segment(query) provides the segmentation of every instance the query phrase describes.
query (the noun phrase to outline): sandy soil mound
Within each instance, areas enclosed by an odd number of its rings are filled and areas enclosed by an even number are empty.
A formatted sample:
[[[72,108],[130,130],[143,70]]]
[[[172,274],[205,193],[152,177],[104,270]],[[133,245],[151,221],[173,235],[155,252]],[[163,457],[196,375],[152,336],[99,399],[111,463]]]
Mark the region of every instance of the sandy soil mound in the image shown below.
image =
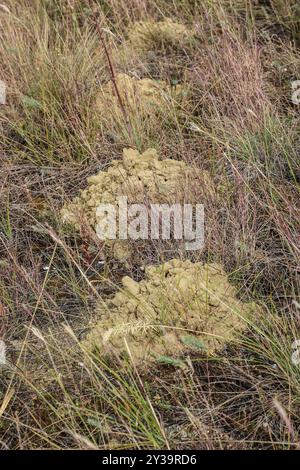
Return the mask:
[[[161,66],[164,62],[164,68],[169,71],[170,75],[178,73],[178,68],[171,65],[175,61],[169,59],[176,54],[177,58],[176,64],[180,63],[180,56],[185,57],[187,51],[190,51],[195,45],[195,33],[191,26],[190,27],[167,18],[161,21],[142,21],[136,22],[129,26],[127,33],[127,38],[122,45],[113,50],[112,54],[114,63],[123,70],[139,70],[141,74],[148,73],[157,77],[161,75],[155,65],[158,56],[160,57]],[[183,69],[186,68],[182,65]]]
[[[116,75],[115,81],[121,100],[123,106],[131,119],[137,119],[154,117],[161,113],[173,108],[187,95],[187,91],[180,85],[173,86],[161,80],[155,80],[148,78],[139,79],[122,73]],[[104,85],[96,100],[96,109],[106,121],[111,114],[115,119],[123,117],[120,99],[117,97],[115,87],[111,80],[105,85]]]
[[[128,31],[128,39],[132,47],[142,51],[152,50],[153,44],[161,43],[165,45],[183,45],[188,43],[194,36],[194,32],[183,24],[176,22],[168,18],[164,20],[156,22],[152,21],[142,21],[134,23]]]
[[[147,266],[146,271],[146,278],[139,283],[128,277],[123,278],[123,287],[111,300],[106,302],[106,308],[101,304],[98,308],[100,320],[92,329],[83,343],[89,349],[99,348],[101,354],[109,355],[116,351],[125,354],[129,351],[136,364],[145,361],[166,359],[166,356],[174,358],[187,351],[200,350],[209,354],[217,352],[226,343],[234,339],[235,335],[246,327],[246,319],[257,307],[252,303],[243,303],[237,299],[235,289],[228,281],[227,275],[220,265],[195,263],[175,259],[159,266]]]
[[[103,221],[103,215],[98,215],[97,210],[100,204],[112,204],[117,207],[120,196],[127,196],[128,204],[137,203],[141,204],[168,203],[204,203],[200,196],[207,197],[208,193],[214,194],[213,186],[208,173],[192,167],[183,162],[169,159],[161,160],[155,149],[149,149],[141,154],[136,150],[124,148],[122,161],[114,160],[108,169],[88,178],[88,187],[80,191],[80,195],[71,202],[63,207],[61,213],[63,220],[79,227],[82,220],[86,220],[97,232]],[[115,255],[118,259],[126,258],[126,253],[128,242],[125,240],[112,243],[117,247]],[[124,246],[125,251],[119,250],[120,244]]]

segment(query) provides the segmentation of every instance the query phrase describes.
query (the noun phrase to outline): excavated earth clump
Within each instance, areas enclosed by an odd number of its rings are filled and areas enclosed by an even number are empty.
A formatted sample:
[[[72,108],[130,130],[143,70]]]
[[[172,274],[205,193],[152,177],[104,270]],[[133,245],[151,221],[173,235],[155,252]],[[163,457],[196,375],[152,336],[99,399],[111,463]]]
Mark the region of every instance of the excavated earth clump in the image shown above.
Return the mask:
[[[183,161],[168,159],[161,160],[155,149],[149,149],[141,154],[137,150],[129,149],[123,149],[123,160],[114,160],[108,169],[88,178],[88,185],[86,189],[80,191],[80,195],[71,202],[63,207],[61,213],[63,221],[73,224],[76,228],[80,228],[80,221],[85,220],[97,233],[103,222],[103,214],[97,214],[98,207],[102,204],[112,204],[117,208],[120,196],[127,196],[128,204],[160,204],[187,203],[192,204],[197,203],[202,204],[204,197],[214,197],[214,189],[208,173],[188,165]],[[107,243],[112,248],[117,259],[127,259],[129,243],[125,240],[116,241],[107,239]]]
[[[168,108],[175,106],[185,97],[187,93],[181,85],[171,86],[167,83],[161,80],[155,80],[148,78],[139,79],[123,73],[116,74],[115,84],[111,81],[104,85],[96,100],[96,108],[106,120],[110,114],[114,119],[123,117],[123,113],[122,106],[131,118],[136,115],[136,119],[147,118],[152,118],[161,112],[165,113]],[[117,95],[115,87],[117,87],[119,98]]]
[[[237,334],[246,328],[247,320],[256,308],[256,304],[240,302],[236,295],[236,289],[229,283],[228,278],[222,267],[216,264],[204,264],[175,259],[158,266],[148,266],[145,270],[145,279],[138,282],[127,276],[122,279],[123,288],[110,300],[98,306],[99,320],[92,328],[83,343],[88,350],[98,350],[101,355],[109,356],[115,353],[130,355],[136,364],[140,364],[155,360],[161,360],[168,362],[168,358],[175,358],[186,352],[197,350],[209,354],[217,353],[227,342],[233,341]]]
[[[116,48],[113,52],[114,63],[122,70],[135,70],[142,74],[146,72],[152,76],[159,77],[164,69],[168,77],[175,76],[185,77],[186,61],[186,53],[196,46],[196,36],[193,28],[167,18],[160,21],[138,21],[129,26],[127,33],[127,38],[121,46]],[[176,55],[176,66],[173,60]],[[185,57],[185,62],[181,61]],[[180,73],[178,69],[182,69]]]
[[[128,40],[132,47],[140,51],[147,51],[152,49],[154,44],[158,42],[167,45],[181,45],[183,46],[189,43],[194,36],[194,32],[182,23],[174,22],[172,19],[168,18],[161,21],[153,22],[155,21],[142,21],[134,23],[128,30]]]

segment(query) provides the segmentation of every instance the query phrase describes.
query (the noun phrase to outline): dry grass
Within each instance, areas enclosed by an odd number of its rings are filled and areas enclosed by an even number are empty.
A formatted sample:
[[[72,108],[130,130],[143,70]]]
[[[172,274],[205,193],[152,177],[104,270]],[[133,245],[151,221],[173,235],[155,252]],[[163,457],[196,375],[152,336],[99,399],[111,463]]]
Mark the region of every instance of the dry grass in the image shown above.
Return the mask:
[[[0,447],[11,449],[167,448],[240,449],[251,448],[290,449],[299,448],[300,368],[292,363],[292,342],[300,336],[299,281],[299,181],[299,108],[290,102],[291,80],[300,79],[299,37],[300,12],[296,1],[247,2],[226,0],[195,2],[187,0],[174,2],[142,0],[86,2],[82,0],[7,0],[0,10],[0,77],[7,85],[7,104],[0,107],[1,158],[0,178],[0,334],[7,344],[8,367],[0,369]],[[242,298],[256,301],[263,308],[245,334],[215,357],[207,357],[200,352],[184,356],[178,361],[171,357],[142,375],[130,362],[125,364],[117,357],[108,363],[99,355],[84,350],[81,341],[97,302],[115,292],[124,273],[139,279],[143,276],[139,256],[133,256],[126,266],[106,257],[101,245],[88,226],[82,225],[80,234],[62,225],[57,213],[84,186],[87,176],[107,167],[112,160],[120,157],[123,147],[133,147],[141,151],[154,146],[163,157],[182,160],[209,172],[218,190],[218,200],[205,199],[206,237],[204,250],[193,257],[197,260],[222,263]],[[157,38],[150,50],[112,63],[117,72],[167,81],[171,87],[180,84],[189,90],[187,100],[149,122],[117,112],[114,122],[100,118],[94,103],[104,83],[113,78],[96,26],[100,29],[111,59],[128,39],[128,30],[135,21],[170,18],[187,25],[195,32],[193,42],[174,45]],[[156,245],[143,254],[143,264],[157,263],[169,256],[164,246]]]

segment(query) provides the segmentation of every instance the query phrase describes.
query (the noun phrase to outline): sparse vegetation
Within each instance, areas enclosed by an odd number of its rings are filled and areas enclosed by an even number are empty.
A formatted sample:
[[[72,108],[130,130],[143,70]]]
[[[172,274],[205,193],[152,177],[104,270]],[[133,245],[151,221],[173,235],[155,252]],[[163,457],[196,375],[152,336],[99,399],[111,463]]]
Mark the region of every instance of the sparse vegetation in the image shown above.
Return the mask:
[[[299,264],[300,258],[300,158],[300,106],[291,101],[292,81],[300,79],[300,9],[297,0],[248,1],[244,0],[178,0],[171,2],[164,0],[4,0],[0,5],[0,80],[6,84],[6,104],[0,104],[1,161],[0,166],[0,339],[6,343],[6,365],[0,365],[0,449],[300,449],[300,363],[293,359],[294,341],[300,338]],[[193,177],[187,191],[200,196],[205,208],[205,249],[187,253],[178,243],[153,241],[142,248],[133,242],[124,262],[107,250],[86,218],[77,219],[79,230],[63,222],[60,211],[85,189],[88,176],[108,171],[113,161],[121,160],[123,148],[134,148],[136,155],[155,148],[163,161],[174,160],[197,174],[208,175],[214,191],[204,190]],[[258,307],[232,342],[222,340],[222,348],[207,352],[203,335],[196,334],[179,322],[182,330],[180,351],[177,344],[152,360],[149,367],[139,367],[127,338],[122,349],[105,356],[100,347],[86,348],[91,325],[99,323],[99,317],[124,284],[142,286],[146,281],[147,265],[159,266],[174,258],[198,266],[220,265],[230,291],[228,308],[251,304]],[[167,293],[154,308],[162,328],[170,326],[170,301],[177,301],[167,279],[156,286]],[[119,90],[118,77],[128,77],[131,83],[156,84],[160,94],[146,106],[142,105],[143,92],[137,100],[135,87]],[[135,328],[146,337],[148,333],[144,317],[137,314]],[[185,316],[192,312],[183,307]]]

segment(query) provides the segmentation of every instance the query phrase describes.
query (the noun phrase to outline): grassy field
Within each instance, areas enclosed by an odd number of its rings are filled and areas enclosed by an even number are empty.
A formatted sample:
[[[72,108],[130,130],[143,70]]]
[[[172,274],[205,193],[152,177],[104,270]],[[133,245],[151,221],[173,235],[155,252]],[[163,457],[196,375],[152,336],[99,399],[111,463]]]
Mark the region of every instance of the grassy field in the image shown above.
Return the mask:
[[[0,109],[0,339],[6,346],[6,363],[0,366],[0,449],[300,449],[300,345],[300,301],[299,297],[300,227],[300,102],[295,81],[300,79],[300,9],[298,0],[89,0],[0,0],[0,79],[6,86],[6,98]],[[109,254],[86,221],[77,230],[63,222],[59,211],[86,186],[87,177],[108,168],[113,160],[120,160],[125,147],[143,152],[154,147],[162,158],[182,161],[209,176],[216,194],[213,198],[208,190],[200,201],[205,207],[205,247],[193,254],[193,262],[221,264],[242,302],[256,302],[257,312],[237,339],[213,355],[196,348],[168,355],[141,368],[136,365],[127,342],[128,356],[115,354],[108,358],[98,350],[87,350],[82,341],[101,304],[118,292],[124,275],[141,282],[145,265],[158,265],[171,257],[184,258],[187,254],[154,242],[143,251],[133,244],[133,251],[124,264]],[[116,77],[121,73],[138,80],[147,79],[164,84],[168,98],[158,111],[129,106],[118,88]],[[111,84],[114,105],[102,104],[107,82]],[[168,31],[158,26],[171,20]]]

